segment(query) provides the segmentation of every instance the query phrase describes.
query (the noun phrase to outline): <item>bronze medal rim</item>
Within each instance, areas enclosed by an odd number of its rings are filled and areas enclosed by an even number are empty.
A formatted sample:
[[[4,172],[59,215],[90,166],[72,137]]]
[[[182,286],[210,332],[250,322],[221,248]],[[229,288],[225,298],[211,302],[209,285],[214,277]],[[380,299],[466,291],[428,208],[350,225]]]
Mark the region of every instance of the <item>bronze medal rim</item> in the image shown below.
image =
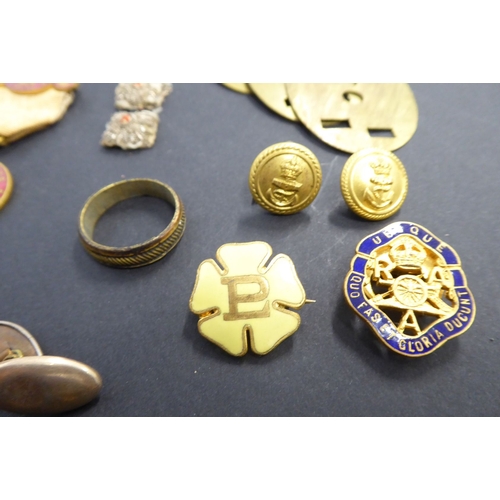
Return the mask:
[[[284,142],[272,145],[261,152],[254,161],[251,167],[249,175],[249,186],[253,199],[263,208],[275,214],[282,215],[290,215],[299,212],[304,209],[312,203],[318,194],[321,186],[322,178],[322,172],[320,164],[315,155],[306,147],[296,143],[290,142]],[[300,157],[309,167],[313,175],[314,183],[313,187],[308,196],[300,203],[296,206],[288,208],[277,208],[271,204],[264,198],[260,196],[257,187],[257,178],[262,168],[271,155],[278,156],[283,154],[294,154]]]
[[[343,197],[346,203],[351,210],[361,217],[372,221],[381,220],[388,218],[395,214],[402,206],[406,198],[408,191],[408,179],[406,170],[403,164],[395,154],[389,151],[378,148],[366,148],[350,156],[343,168],[340,181],[340,186]],[[389,209],[377,214],[372,213],[364,209],[356,202],[351,194],[350,181],[355,168],[359,160],[366,158],[368,155],[382,155],[391,159],[398,167],[403,177],[403,181],[402,194],[401,198],[397,204]]]

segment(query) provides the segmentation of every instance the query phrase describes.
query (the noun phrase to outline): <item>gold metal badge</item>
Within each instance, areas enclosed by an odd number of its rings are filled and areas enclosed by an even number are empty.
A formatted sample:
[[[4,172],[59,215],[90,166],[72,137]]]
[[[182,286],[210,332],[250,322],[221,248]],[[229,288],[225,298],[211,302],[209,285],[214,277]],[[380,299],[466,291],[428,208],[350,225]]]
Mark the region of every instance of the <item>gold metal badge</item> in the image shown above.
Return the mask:
[[[403,146],[415,133],[418,122],[418,108],[413,94],[408,84],[338,83],[323,83],[319,84],[305,83],[286,84],[288,96],[295,113],[299,119],[309,130],[326,143],[345,152],[354,153],[364,148],[375,147],[393,151]]]
[[[471,326],[475,316],[475,304],[458,256],[453,249],[422,226],[409,222],[396,222],[365,238],[359,243],[344,285],[346,299],[354,310],[367,322],[381,341],[391,349],[403,355],[414,357],[426,355],[443,345],[446,341],[463,333]]]
[[[373,148],[368,148],[352,155],[345,164],[341,176],[341,192],[349,208],[362,217],[369,220],[381,220],[389,217],[398,211],[405,200],[408,190],[408,180],[405,168],[400,160],[392,153],[385,150]]]
[[[249,187],[255,201],[264,208],[273,213],[283,215],[296,213],[310,205],[318,194],[322,180],[322,172],[319,162],[316,157],[307,147],[291,142],[283,142],[269,147],[260,153],[253,163],[249,175]]]
[[[300,309],[306,302],[306,294],[298,277],[292,260],[284,254],[277,255],[268,263],[272,253],[270,245],[264,242],[226,243],[219,248],[216,255],[221,267],[212,259],[206,260],[199,265],[195,284],[189,304],[190,310],[200,317],[198,327],[200,334],[232,355],[241,356],[247,353],[249,343],[253,352],[264,356],[298,329],[301,322],[300,316],[288,308]]]
[[[254,94],[269,108],[276,113],[292,121],[298,121],[298,119],[294,112],[289,100],[285,84],[283,83],[250,83],[249,85]]]
[[[7,167],[2,163],[0,163],[0,209],[2,209],[9,200],[12,193],[13,187],[13,179]]]
[[[222,85],[234,91],[245,94],[251,94],[252,92],[248,84],[246,83],[222,83]]]

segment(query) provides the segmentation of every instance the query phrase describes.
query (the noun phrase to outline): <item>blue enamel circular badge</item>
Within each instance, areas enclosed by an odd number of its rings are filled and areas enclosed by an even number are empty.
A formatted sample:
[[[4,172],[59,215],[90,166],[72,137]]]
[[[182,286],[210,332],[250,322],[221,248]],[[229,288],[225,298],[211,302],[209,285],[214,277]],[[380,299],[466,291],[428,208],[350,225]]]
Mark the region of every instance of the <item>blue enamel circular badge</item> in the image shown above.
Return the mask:
[[[459,257],[453,249],[420,225],[408,222],[396,222],[365,238],[359,243],[345,282],[344,293],[350,305],[371,327],[382,342],[393,350],[403,355],[413,357],[426,355],[443,345],[446,341],[463,333],[471,326],[475,316],[475,306],[473,297],[467,286],[466,277],[461,268]]]

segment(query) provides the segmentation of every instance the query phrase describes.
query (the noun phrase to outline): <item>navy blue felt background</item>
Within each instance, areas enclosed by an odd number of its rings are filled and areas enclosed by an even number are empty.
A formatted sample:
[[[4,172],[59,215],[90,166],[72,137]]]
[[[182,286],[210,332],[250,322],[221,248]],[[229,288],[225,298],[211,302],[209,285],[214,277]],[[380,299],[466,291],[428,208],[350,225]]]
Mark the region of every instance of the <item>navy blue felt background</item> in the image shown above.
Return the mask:
[[[0,150],[0,161],[9,166],[16,183],[12,199],[0,213],[0,319],[21,324],[35,336],[46,354],[70,357],[93,365],[102,375],[105,384],[98,402],[69,414],[87,416],[162,415],[166,416],[265,415],[499,415],[500,365],[500,337],[498,323],[500,288],[499,228],[500,192],[500,85],[412,85],[419,108],[419,126],[413,139],[396,153],[406,167],[409,179],[409,194],[400,212],[386,221],[366,222],[347,210],[339,189],[340,172],[348,156],[323,144],[301,126],[276,116],[251,96],[237,94],[217,84],[176,84],[164,105],[157,142],[153,149],[129,152],[103,149],[98,142],[113,109],[114,84],[83,84],[64,121]],[[426,357],[415,359],[403,358],[378,342],[368,326],[348,307],[343,295],[343,283],[359,240],[398,220],[417,222],[457,251],[477,305],[476,321],[467,332]],[[199,262],[212,257],[222,243],[266,240],[276,252],[291,256],[309,298],[318,301],[301,309],[301,329],[264,358],[250,354],[241,359],[233,358],[197,334],[197,319],[187,307]],[[134,177],[152,177],[172,185],[186,205],[187,229],[178,247],[162,261],[141,269],[119,270],[102,266],[85,254],[77,238],[77,217],[87,197],[111,182]],[[268,145],[288,139],[305,145],[315,153],[323,168],[323,186],[314,203],[300,214],[284,217],[271,215],[252,202],[247,179],[252,160]],[[104,239],[137,242],[154,233],[165,221],[154,202],[126,203],[103,220],[99,231]]]

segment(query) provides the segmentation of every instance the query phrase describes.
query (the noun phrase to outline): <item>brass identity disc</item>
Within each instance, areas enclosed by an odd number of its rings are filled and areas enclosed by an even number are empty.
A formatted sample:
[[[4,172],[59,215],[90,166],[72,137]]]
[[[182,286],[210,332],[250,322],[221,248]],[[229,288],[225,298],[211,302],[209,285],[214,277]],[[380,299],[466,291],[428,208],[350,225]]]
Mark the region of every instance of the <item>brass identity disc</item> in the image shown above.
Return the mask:
[[[377,147],[392,151],[398,149],[408,142],[415,132],[418,124],[418,108],[413,94],[408,84],[340,83],[326,83],[318,84],[295,83],[286,85],[289,99],[298,118],[309,130],[326,143],[342,151],[353,153],[368,147]]]
[[[13,185],[13,180],[10,172],[4,164],[0,163],[0,209],[2,209],[8,201],[12,193]]]
[[[245,94],[251,94],[252,92],[248,84],[246,83],[222,83],[222,85],[234,91]]]
[[[319,162],[315,156],[307,147],[291,142],[285,142],[270,146],[260,153],[253,163],[249,175],[249,187],[255,201],[264,208],[272,213],[284,215],[296,213],[307,207],[316,197],[320,189],[322,178],[322,172]]]
[[[294,112],[287,95],[286,87],[284,83],[250,83],[249,85],[254,94],[270,109],[283,117],[293,121],[298,121],[298,119]]]
[[[408,189],[408,178],[404,167],[400,160],[392,152],[374,148],[367,148],[352,155],[345,164],[341,176],[341,192],[349,208],[362,217],[369,220],[381,220],[389,217],[398,211],[406,197]]]

